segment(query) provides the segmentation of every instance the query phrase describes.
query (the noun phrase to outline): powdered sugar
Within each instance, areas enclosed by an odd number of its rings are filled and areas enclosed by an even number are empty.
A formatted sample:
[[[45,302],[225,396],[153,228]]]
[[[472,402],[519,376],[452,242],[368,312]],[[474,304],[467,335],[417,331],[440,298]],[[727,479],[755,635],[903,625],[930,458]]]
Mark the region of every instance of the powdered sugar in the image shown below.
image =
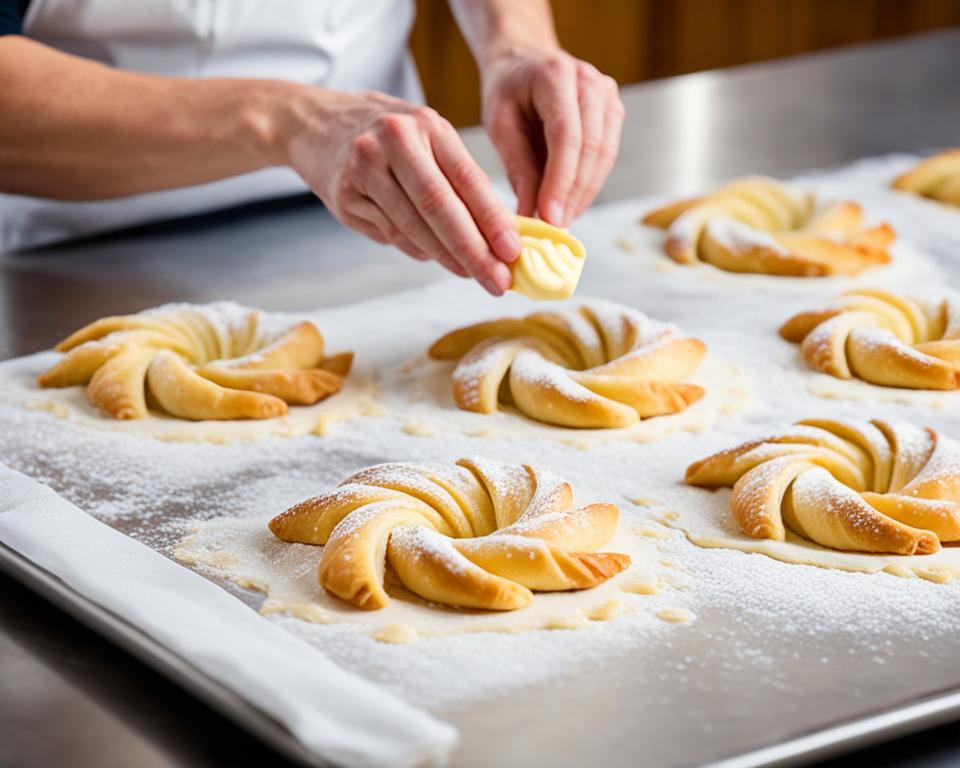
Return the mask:
[[[874,271],[863,280],[764,278],[670,265],[662,251],[662,233],[637,227],[634,219],[656,201],[634,200],[596,210],[575,226],[590,251],[581,288],[678,324],[686,334],[705,340],[712,355],[748,369],[758,395],[748,410],[717,421],[713,430],[670,434],[653,443],[565,444],[533,430],[505,439],[449,429],[439,440],[403,432],[401,399],[383,395],[393,413],[351,422],[325,437],[267,438],[256,443],[219,445],[175,444],[92,430],[42,411],[0,402],[0,459],[44,482],[91,513],[167,554],[191,526],[221,517],[213,537],[225,557],[234,548],[257,553],[265,567],[294,573],[314,587],[319,548],[280,543],[265,529],[266,520],[299,501],[330,489],[355,471],[383,461],[450,462],[467,455],[546,467],[568,480],[584,501],[618,502],[626,524],[661,530],[654,521],[682,509],[733,534],[728,491],[711,492],[682,485],[683,471],[692,460],[807,417],[900,418],[960,437],[960,411],[955,397],[935,408],[913,400],[886,404],[868,387],[853,400],[823,399],[808,392],[817,377],[776,330],[791,313],[829,301],[845,288],[866,283],[911,286],[914,280],[941,283],[956,275],[955,256],[960,250],[960,213],[886,190],[888,180],[913,158],[885,159],[807,179],[810,186],[862,202],[870,218],[891,220],[901,236],[892,266]],[[777,562],[768,557],[692,546],[678,531],[648,542],[664,562],[660,594],[621,596],[633,610],[611,622],[581,630],[423,638],[411,645],[384,646],[348,625],[317,625],[277,614],[267,618],[312,643],[343,665],[455,721],[465,724],[482,709],[496,718],[490,696],[530,697],[530,711],[548,717],[554,706],[576,707],[580,697],[606,690],[619,710],[608,737],[637,740],[650,764],[667,761],[667,745],[689,742],[689,729],[710,729],[717,750],[728,723],[748,712],[776,710],[799,729],[814,722],[792,706],[800,694],[827,703],[838,718],[884,703],[895,690],[898,700],[955,680],[960,620],[958,587],[880,574],[845,573]],[[385,372],[417,360],[434,338],[468,321],[528,313],[533,307],[518,296],[490,300],[469,284],[452,282],[361,306],[309,314],[325,332],[336,336],[335,348],[350,348]],[[692,610],[699,618],[690,624],[667,624],[655,615],[668,607]],[[420,370],[434,372],[437,391],[449,392],[449,370],[419,358]],[[905,677],[893,661],[926,653],[923,672]],[[612,245],[621,235],[637,245],[625,254]],[[259,596],[231,588],[254,606]],[[688,752],[685,762],[702,762],[707,756]],[[646,499],[646,506],[633,506],[626,499]]]

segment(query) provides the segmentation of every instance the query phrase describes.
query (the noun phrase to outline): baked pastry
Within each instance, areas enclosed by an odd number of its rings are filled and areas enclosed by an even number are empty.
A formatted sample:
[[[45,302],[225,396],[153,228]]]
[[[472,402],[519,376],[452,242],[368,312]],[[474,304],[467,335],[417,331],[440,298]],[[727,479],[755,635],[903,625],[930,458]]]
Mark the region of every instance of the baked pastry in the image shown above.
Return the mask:
[[[897,177],[891,184],[896,189],[911,192],[937,201],[957,206],[960,205],[960,149],[951,149],[924,159],[913,168]]]
[[[513,280],[512,289],[535,300],[559,300],[572,296],[578,284],[586,255],[582,243],[568,231],[551,225],[538,219],[516,216],[521,242],[521,253],[512,266]]]
[[[822,309],[803,312],[789,319],[780,329],[781,336],[791,342],[800,343],[803,356],[810,368],[844,379],[856,377],[877,385],[919,389],[952,390],[960,386],[960,305],[956,296],[950,295],[937,301],[927,302],[876,289],[858,289],[846,293]]]
[[[511,611],[531,603],[534,591],[560,591],[595,587],[631,564],[627,554],[597,552],[616,532],[620,510],[611,504],[594,504],[574,509],[571,487],[551,473],[525,465],[510,465],[482,459],[461,459],[456,465],[396,463],[376,465],[349,477],[335,489],[294,506],[270,521],[270,530],[283,541],[323,546],[319,568],[319,583],[330,593],[362,609],[379,609],[390,601],[384,586],[385,563],[408,590],[429,601],[456,607]]]
[[[514,406],[526,416],[552,425],[586,428],[626,427],[644,418],[678,412],[702,397],[703,388],[682,381],[696,369],[706,352],[703,342],[683,335],[673,326],[657,322],[630,308],[607,302],[591,302],[573,310],[534,313],[523,318],[509,318],[483,322],[450,332],[432,345],[428,355],[437,360],[459,360],[453,373],[454,400],[460,409],[482,413],[496,412],[500,401]]]
[[[860,205],[847,201],[817,205],[813,194],[769,178],[753,176],[731,182],[703,196],[679,201],[652,211],[644,217],[643,223],[667,230],[665,249],[669,257],[682,264],[704,262],[727,271],[803,277],[857,274],[869,267],[889,263],[887,248],[895,238],[894,230],[887,223],[864,229]]]
[[[810,419],[778,433],[747,442],[692,464],[686,471],[686,482],[703,487],[732,486],[731,511],[742,531],[753,538],[783,541],[788,530],[827,548],[864,552],[918,555],[939,552],[942,542],[960,541],[960,444],[936,432],[900,422]]]
[[[183,419],[200,420],[264,419],[286,414],[288,404],[310,405],[338,391],[352,364],[352,352],[325,357],[323,336],[313,323],[272,316],[228,302],[203,305],[170,304],[135,314],[102,318],[75,332],[55,347],[66,356],[37,378],[40,387],[86,386],[89,399],[105,413],[119,419],[147,418],[149,407]]]

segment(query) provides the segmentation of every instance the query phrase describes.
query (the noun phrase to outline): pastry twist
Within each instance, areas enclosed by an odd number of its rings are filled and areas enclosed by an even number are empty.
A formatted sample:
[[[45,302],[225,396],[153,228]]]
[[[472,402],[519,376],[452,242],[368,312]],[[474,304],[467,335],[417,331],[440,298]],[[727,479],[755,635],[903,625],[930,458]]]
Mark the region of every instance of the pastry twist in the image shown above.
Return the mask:
[[[911,192],[944,203],[960,206],[960,149],[951,149],[923,160],[910,170],[897,177],[891,184],[896,189]]]
[[[733,486],[730,508],[743,533],[754,538],[784,541],[787,529],[822,546],[840,550],[907,555],[939,552],[942,542],[960,541],[960,444],[933,431],[898,422],[813,419],[803,421],[789,429],[728,449],[690,465],[686,472],[686,482],[702,487]]]
[[[457,607],[502,610],[520,609],[533,601],[532,591],[558,591],[594,587],[628,567],[631,559],[624,554],[595,552],[615,534],[620,510],[611,504],[594,504],[574,509],[571,486],[548,472],[525,465],[509,465],[481,459],[461,459],[456,465],[395,463],[376,465],[349,477],[335,489],[290,508],[270,521],[270,530],[283,541],[323,546],[319,568],[319,583],[332,594],[362,609],[379,609],[390,601],[384,586],[385,563],[408,590],[429,601]]]
[[[454,399],[460,409],[482,413],[496,412],[500,401],[511,404],[528,417],[553,425],[588,428],[626,427],[644,418],[681,411],[703,396],[703,388],[681,381],[692,373],[706,353],[703,342],[682,335],[675,327],[651,320],[634,309],[606,302],[592,302],[574,310],[535,313],[524,317],[493,320],[455,330],[435,342],[428,352],[434,359],[459,360],[453,374]]]
[[[860,206],[852,202],[838,202],[818,208],[812,194],[768,178],[755,176],[733,181],[703,196],[680,201],[652,211],[644,217],[643,223],[667,230],[665,250],[677,263],[688,264],[700,261],[728,271],[790,276],[854,275],[871,266],[889,263],[887,248],[896,236],[888,223],[867,230],[863,226]]]
[[[55,365],[37,378],[41,388],[86,385],[89,399],[104,412],[118,419],[138,419],[148,416],[148,406],[182,419],[263,419],[287,413],[287,404],[310,405],[338,391],[352,364],[352,352],[325,358],[323,336],[313,323],[284,321],[229,302],[204,305],[171,304],[131,315],[107,317],[85,326],[58,344],[56,349],[67,354]]]
[[[573,294],[578,284],[585,260],[585,250],[581,242],[567,231],[550,225],[538,219],[516,216],[521,242],[521,253],[512,266],[513,282],[512,289],[535,300],[556,300],[568,298]]]
[[[789,319],[780,329],[781,336],[791,342],[800,343],[803,356],[810,367],[838,378],[859,378],[877,385],[919,389],[954,390],[960,383],[960,304],[953,294],[934,302],[924,302],[882,290],[858,289],[846,293],[823,309],[803,312]]]

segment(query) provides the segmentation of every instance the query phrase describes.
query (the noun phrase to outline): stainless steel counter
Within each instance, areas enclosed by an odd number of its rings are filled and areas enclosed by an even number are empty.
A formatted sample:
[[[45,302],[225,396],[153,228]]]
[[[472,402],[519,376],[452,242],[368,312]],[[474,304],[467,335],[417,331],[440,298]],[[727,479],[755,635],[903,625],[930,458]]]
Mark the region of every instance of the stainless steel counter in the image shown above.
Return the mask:
[[[960,104],[955,81],[960,73],[960,31],[725,71],[677,78],[625,89],[628,116],[621,159],[602,196],[603,201],[655,191],[687,191],[748,171],[782,175],[847,162],[863,156],[957,144]],[[440,272],[346,233],[314,202],[302,198],[0,260],[0,359],[44,349],[76,326],[101,314],[136,310],[164,301],[227,298],[271,308],[333,305],[409,287],[438,277]],[[284,761],[212,711],[9,578],[0,576],[0,766],[195,766]],[[954,746],[954,725],[858,754],[872,765],[946,766],[960,763],[960,745]],[[472,764],[481,764],[491,734],[469,731],[469,711],[456,714]],[[469,146],[493,174],[499,166],[480,132],[466,131]]]

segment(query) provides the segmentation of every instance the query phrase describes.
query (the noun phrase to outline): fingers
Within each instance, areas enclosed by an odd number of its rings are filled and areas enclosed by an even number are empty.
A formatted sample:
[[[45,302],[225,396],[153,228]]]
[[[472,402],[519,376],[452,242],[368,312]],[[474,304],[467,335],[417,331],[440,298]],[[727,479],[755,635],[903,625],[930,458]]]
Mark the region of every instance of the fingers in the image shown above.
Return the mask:
[[[580,215],[592,202],[602,187],[612,169],[617,155],[624,119],[624,110],[615,80],[602,74],[590,65],[583,64],[579,81],[579,87],[583,134],[580,164],[575,185],[575,192],[566,210],[566,217],[568,221]]]
[[[391,244],[418,261],[434,260],[449,271],[460,277],[469,277],[468,273],[434,240],[425,242],[420,233],[414,231],[416,225],[409,224],[408,214],[402,211],[404,201],[412,211],[411,206],[394,181],[392,181],[397,190],[396,195],[383,194],[378,200],[371,198],[363,198],[356,201],[351,206],[350,220],[344,222],[382,244]]]
[[[542,180],[538,191],[537,206],[542,217],[548,222],[557,226],[567,226],[566,212],[579,168],[582,142],[582,126],[578,90],[578,81],[573,60],[566,58],[553,58],[544,63],[533,89],[533,105],[542,122],[547,152],[547,157]]]
[[[424,260],[433,259],[455,274],[464,277],[468,276],[466,272],[446,249],[417,211],[388,168],[369,179],[366,190],[368,196],[385,218],[389,220],[398,237],[409,241]],[[411,255],[408,249],[400,248]]]
[[[513,104],[503,105],[489,121],[488,129],[491,140],[501,157],[509,180],[517,198],[517,213],[524,216],[533,216],[537,209],[537,195],[540,184],[541,167],[537,160],[529,129],[521,113]]]
[[[520,253],[520,239],[513,219],[495,194],[487,177],[466,150],[459,136],[449,123],[444,121],[436,127],[433,135],[433,150],[440,169],[449,181],[455,192],[464,203],[484,239],[497,258],[506,263],[514,262]]]
[[[438,165],[433,152],[432,139],[434,131],[421,124],[434,118],[426,114],[420,113],[420,125],[414,126],[407,120],[396,119],[385,122],[385,134],[391,167],[401,187],[419,214],[455,260],[491,294],[500,296],[511,285],[512,278],[509,268],[495,256],[466,206]]]

